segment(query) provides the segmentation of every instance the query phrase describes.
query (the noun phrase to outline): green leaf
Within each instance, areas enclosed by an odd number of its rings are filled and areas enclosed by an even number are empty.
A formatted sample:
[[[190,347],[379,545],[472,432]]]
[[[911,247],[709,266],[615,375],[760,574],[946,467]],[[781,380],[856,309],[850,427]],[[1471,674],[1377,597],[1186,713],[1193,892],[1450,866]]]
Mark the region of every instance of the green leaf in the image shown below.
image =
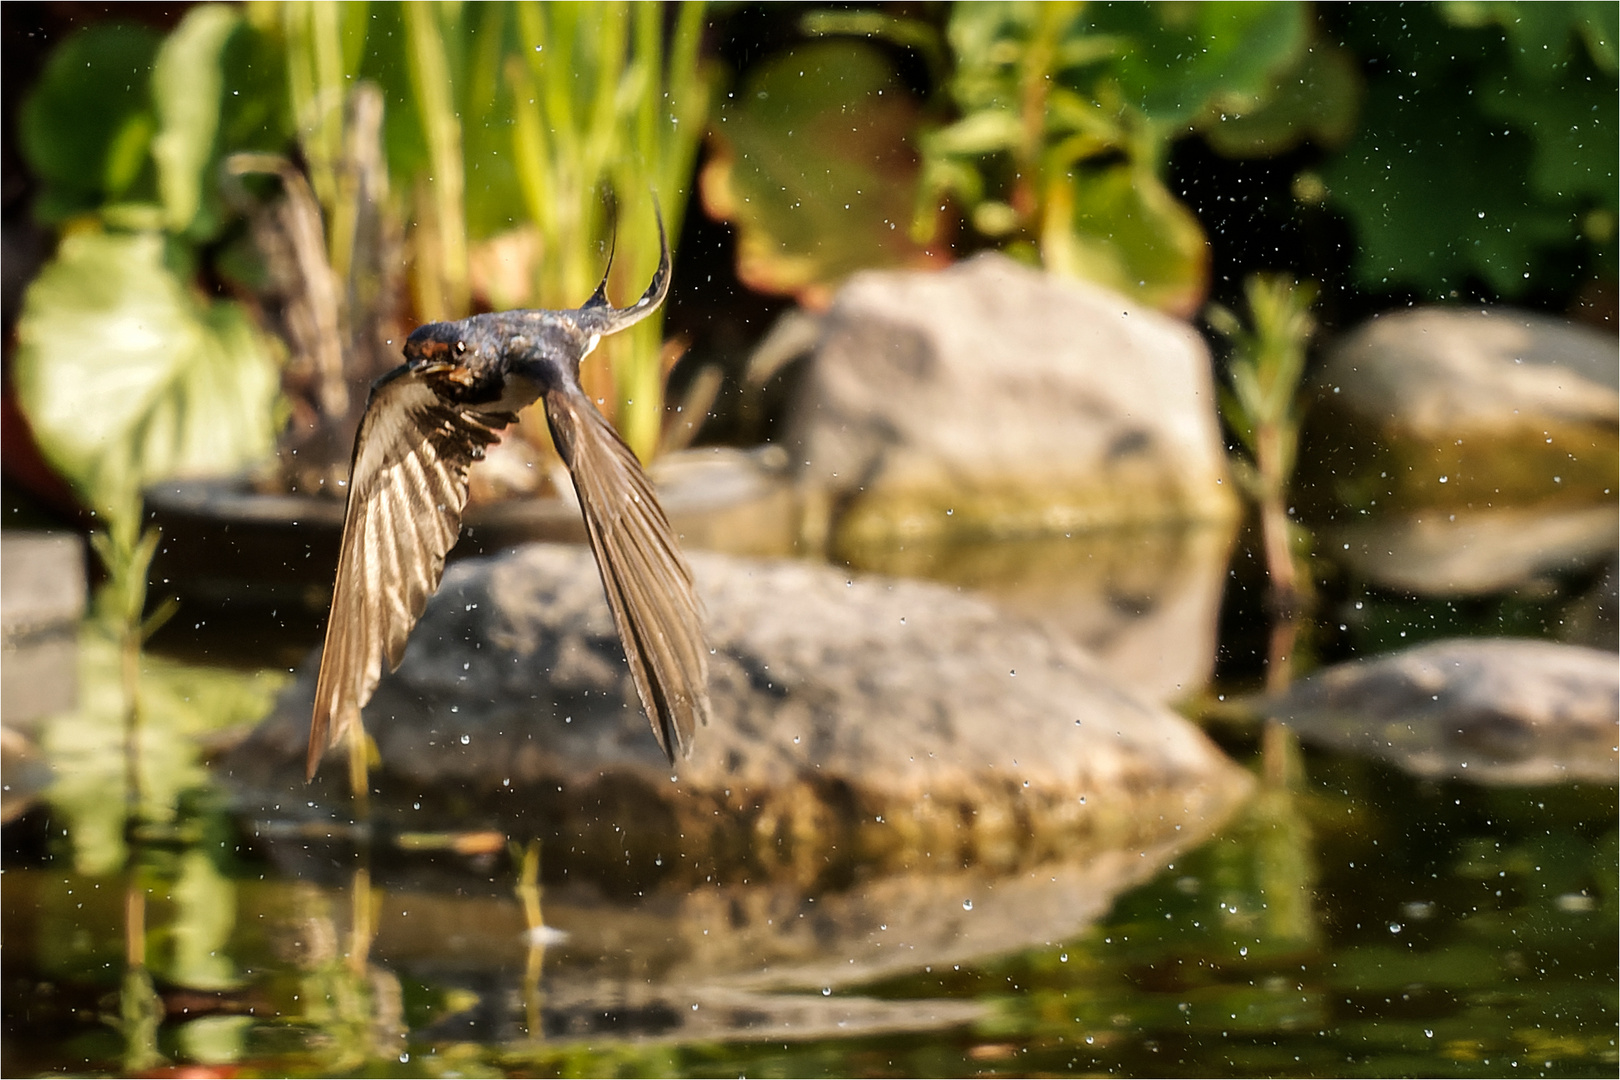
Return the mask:
[[[29,288],[20,320],[14,375],[19,401],[48,459],[96,511],[114,517],[138,510],[142,487],[169,477],[230,474],[266,456],[273,446],[278,375],[270,349],[240,306],[230,302],[199,302],[165,265],[165,239],[158,233],[116,234],[82,231],[64,236],[56,256]]]
[[[712,128],[716,149],[701,179],[704,203],[711,215],[738,224],[738,276],[753,289],[797,294],[813,304],[825,299],[832,286],[857,269],[926,264],[936,258],[912,240],[909,229],[919,168],[912,147],[919,110],[880,50],[859,41],[824,40],[790,50],[757,67]]]
[[[1567,25],[1557,69],[1530,77],[1514,52],[1511,37],[1491,22],[1472,30],[1443,24],[1435,10],[1420,7],[1387,14],[1381,9],[1356,9],[1361,21],[1350,29],[1366,37],[1368,49],[1388,48],[1369,84],[1363,124],[1350,146],[1323,170],[1334,203],[1356,229],[1356,276],[1365,287],[1417,286],[1436,300],[1479,279],[1505,298],[1579,270],[1582,252],[1581,218],[1589,208],[1615,206],[1616,151],[1613,125],[1618,97],[1611,76],[1596,76],[1580,40]]]
[[[1146,168],[1125,162],[1097,169],[1081,167],[1054,179],[1048,189],[1047,224],[1041,239],[1042,257],[1050,270],[1106,285],[1155,307],[1188,318],[1201,306],[1208,285],[1209,247],[1197,218]]]
[[[216,135],[219,129],[223,83],[222,62],[227,43],[241,21],[234,10],[219,4],[203,4],[191,9],[158,51],[152,70],[151,87],[160,127],[150,149],[158,167],[158,183],[168,226],[175,233],[189,230],[201,209],[204,187],[212,180]]]
[[[24,104],[20,116],[20,148],[31,169],[45,184],[44,196],[36,205],[36,214],[47,220],[60,220],[130,194],[147,163],[149,142],[156,127],[149,100],[149,75],[159,36],[145,27],[99,25],[74,34],[53,52],[35,89]]]
[[[1296,2],[1250,3],[1216,0],[1206,3],[1110,4],[1087,10],[1090,31],[1121,36],[1133,44],[1112,67],[1126,101],[1154,121],[1171,125],[1190,123],[1216,98],[1258,100],[1270,88],[1275,71],[1291,63],[1305,44],[1307,30],[1305,6]]]
[[[1254,107],[1215,108],[1201,126],[1205,138],[1216,151],[1229,157],[1256,157],[1281,155],[1308,139],[1325,148],[1334,149],[1347,143],[1354,132],[1362,91],[1362,81],[1355,60],[1348,52],[1320,39],[1303,51],[1292,65],[1279,71]]]
[[[960,154],[977,155],[1013,149],[1021,142],[1023,135],[1019,117],[1009,110],[990,108],[969,114],[960,121],[930,133],[927,137],[928,154]]]
[[[1620,155],[1620,134],[1617,130],[1616,94],[1613,85],[1576,77],[1548,92],[1526,92],[1524,87],[1506,87],[1497,95],[1485,97],[1481,104],[1490,113],[1507,121],[1516,130],[1528,134],[1533,142],[1530,181],[1537,195],[1549,202],[1584,200],[1612,211],[1617,207],[1617,159]]]

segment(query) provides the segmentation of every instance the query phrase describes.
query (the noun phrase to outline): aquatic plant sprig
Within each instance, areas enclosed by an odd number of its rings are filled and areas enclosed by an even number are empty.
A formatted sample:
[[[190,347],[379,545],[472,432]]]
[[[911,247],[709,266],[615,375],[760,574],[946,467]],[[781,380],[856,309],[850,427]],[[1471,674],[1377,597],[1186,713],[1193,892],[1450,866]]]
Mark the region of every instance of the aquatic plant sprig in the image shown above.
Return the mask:
[[[1270,603],[1275,617],[1267,667],[1267,689],[1274,692],[1286,688],[1290,680],[1302,603],[1301,577],[1294,562],[1298,539],[1305,538],[1289,519],[1286,498],[1296,463],[1301,419],[1298,399],[1309,342],[1316,324],[1309,310],[1319,291],[1314,282],[1298,282],[1286,275],[1253,275],[1244,284],[1250,324],[1219,304],[1210,304],[1204,316],[1213,329],[1232,344],[1226,367],[1227,385],[1220,388],[1220,412],[1237,437],[1245,453],[1232,455],[1233,467],[1242,490],[1258,507],[1267,570],[1271,581]]]

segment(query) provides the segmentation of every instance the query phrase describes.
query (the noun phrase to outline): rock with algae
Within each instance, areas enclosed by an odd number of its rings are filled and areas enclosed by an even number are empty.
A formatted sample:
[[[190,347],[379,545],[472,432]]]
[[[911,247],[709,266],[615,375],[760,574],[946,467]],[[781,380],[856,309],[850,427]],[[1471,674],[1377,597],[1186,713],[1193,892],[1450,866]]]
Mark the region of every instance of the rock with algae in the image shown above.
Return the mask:
[[[1379,316],[1357,328],[1332,349],[1317,383],[1318,405],[1310,421],[1300,460],[1308,499],[1314,478],[1321,499],[1331,496],[1357,507],[1381,510],[1414,508],[1482,509],[1548,501],[1614,503],[1620,442],[1620,373],[1613,336],[1548,316],[1504,308],[1426,307]]]
[[[968,863],[1002,867],[1144,846],[1220,819],[1247,790],[1248,778],[1190,723],[1118,686],[1103,667],[1067,638],[941,585],[845,575],[824,565],[693,553],[691,559],[708,612],[714,724],[699,732],[693,757],[672,768],[663,761],[635,700],[594,567],[584,548],[531,544],[497,557],[456,563],[414,632],[399,672],[384,679],[364,716],[381,758],[372,774],[378,820],[398,829],[463,828],[485,822],[509,832],[548,837],[548,860],[653,878],[770,875],[817,881],[866,865],[896,869]],[[218,763],[252,814],[271,818],[346,814],[345,769],[334,756],[313,788],[302,785],[301,768],[314,673],[312,661],[269,720]]]

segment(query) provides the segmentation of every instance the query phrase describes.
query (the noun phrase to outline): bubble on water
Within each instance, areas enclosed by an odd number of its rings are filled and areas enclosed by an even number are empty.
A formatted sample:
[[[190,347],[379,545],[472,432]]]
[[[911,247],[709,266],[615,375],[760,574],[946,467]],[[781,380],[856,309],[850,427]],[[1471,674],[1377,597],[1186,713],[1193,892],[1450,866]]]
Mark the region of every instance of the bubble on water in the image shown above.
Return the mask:
[[[823,987],[821,993],[822,991],[823,996],[830,996],[831,992],[831,988],[830,987]]]
[[[466,745],[470,744],[470,735],[466,734],[462,734],[460,738],[461,745]]]
[[[962,904],[963,910],[965,911],[969,911],[973,910],[973,901],[970,899],[965,899]]]

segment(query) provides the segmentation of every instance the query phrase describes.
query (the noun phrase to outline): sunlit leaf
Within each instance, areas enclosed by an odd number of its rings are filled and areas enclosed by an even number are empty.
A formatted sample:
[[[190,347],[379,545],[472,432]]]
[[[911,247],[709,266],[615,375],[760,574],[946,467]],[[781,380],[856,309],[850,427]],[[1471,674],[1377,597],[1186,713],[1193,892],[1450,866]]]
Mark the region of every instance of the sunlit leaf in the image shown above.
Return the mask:
[[[1202,303],[1208,284],[1209,248],[1198,220],[1150,171],[1124,162],[1099,169],[1078,168],[1069,176],[1057,176],[1048,188],[1048,222],[1041,239],[1041,253],[1050,270],[1112,287],[1157,308],[1189,318]]]
[[[829,40],[798,47],[757,67],[712,128],[715,149],[701,179],[704,204],[710,214],[738,224],[738,275],[748,286],[764,291],[796,294],[812,303],[825,298],[832,286],[856,269],[926,264],[940,258],[912,241],[908,230],[919,166],[911,145],[919,109],[880,51],[862,42]]]
[[[145,485],[167,477],[229,474],[265,456],[273,446],[278,373],[271,352],[240,306],[226,302],[204,302],[193,296],[164,263],[164,238],[158,234],[114,234],[85,231],[66,235],[56,256],[29,288],[19,324],[15,381],[20,402],[48,459],[77,489],[89,505],[104,513],[128,513]]]
[[[151,90],[160,126],[150,148],[158,167],[158,183],[169,229],[180,232],[190,228],[202,204],[204,185],[210,183],[220,116],[223,74],[220,66],[228,39],[241,22],[234,10],[219,4],[203,4],[191,9],[158,51],[151,72]]]
[[[968,115],[960,121],[931,133],[929,139],[931,151],[946,154],[982,154],[1012,149],[1020,142],[1023,134],[1018,116],[1009,110],[997,109],[986,109]]]

